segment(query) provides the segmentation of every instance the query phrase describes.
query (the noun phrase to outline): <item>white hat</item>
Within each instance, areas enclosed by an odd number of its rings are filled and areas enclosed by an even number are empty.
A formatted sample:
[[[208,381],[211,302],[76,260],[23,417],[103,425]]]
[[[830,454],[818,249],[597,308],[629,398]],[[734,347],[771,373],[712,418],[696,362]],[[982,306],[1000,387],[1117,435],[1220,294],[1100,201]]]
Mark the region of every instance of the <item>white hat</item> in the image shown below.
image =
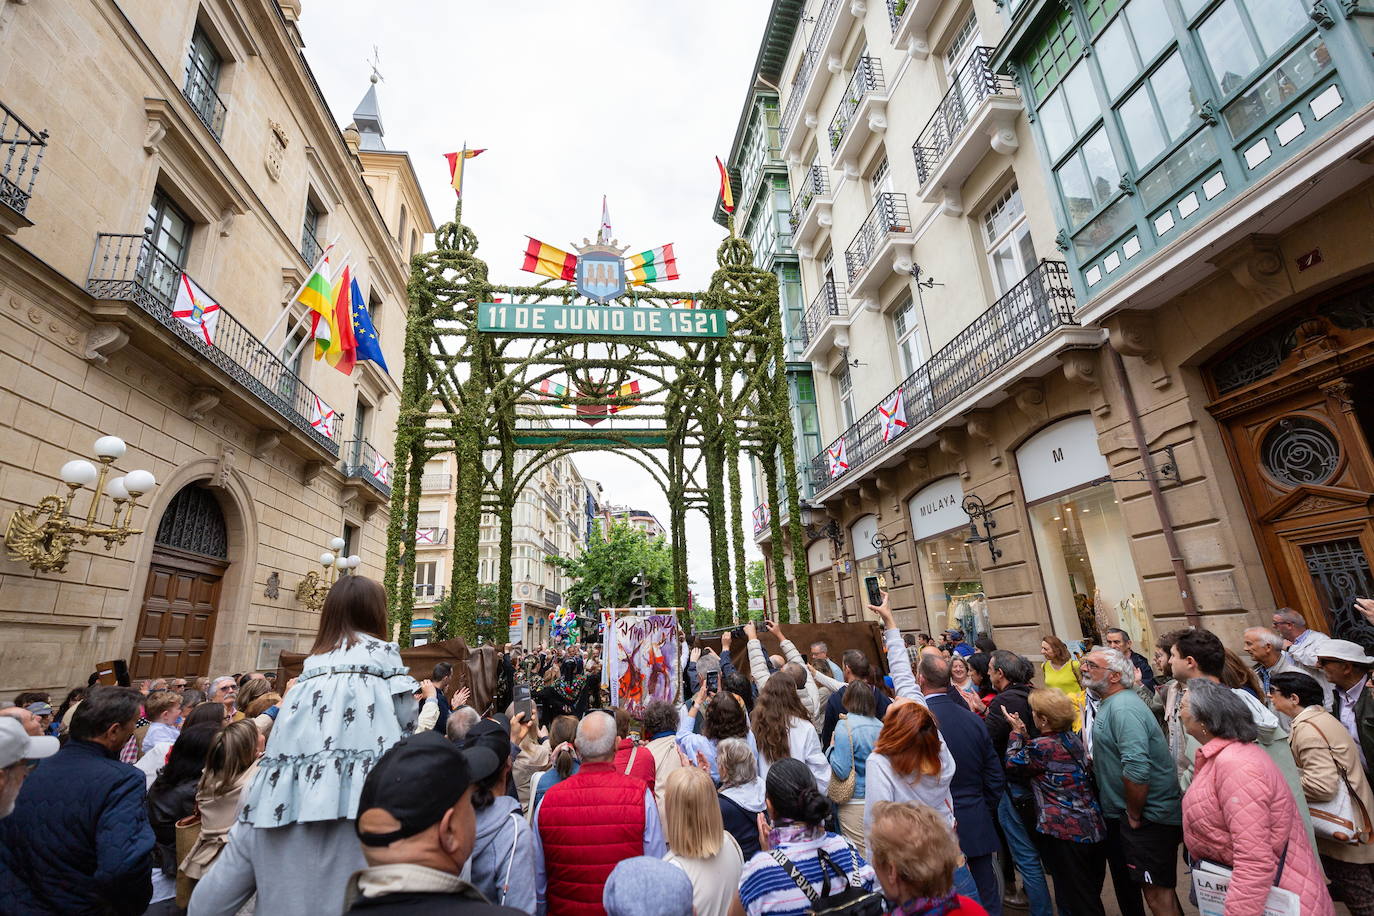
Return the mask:
[[[29,735],[18,720],[9,716],[0,716],[0,769],[6,768],[22,760],[46,758],[56,753],[60,746],[57,738],[49,736],[35,737]]]
[[[1334,659],[1367,666],[1374,666],[1374,658],[1369,657],[1362,646],[1351,641],[1339,639],[1329,639],[1319,645],[1316,651],[1317,659]]]

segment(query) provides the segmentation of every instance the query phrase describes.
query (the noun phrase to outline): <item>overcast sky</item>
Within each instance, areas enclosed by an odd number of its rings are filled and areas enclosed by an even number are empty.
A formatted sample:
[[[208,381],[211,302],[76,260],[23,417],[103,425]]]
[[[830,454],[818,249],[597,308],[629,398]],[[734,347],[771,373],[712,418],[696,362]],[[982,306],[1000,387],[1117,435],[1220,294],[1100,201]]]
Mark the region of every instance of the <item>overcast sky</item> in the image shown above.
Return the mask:
[[[682,278],[669,286],[682,290],[706,289],[724,230],[710,219],[719,183],[713,156],[727,156],[747,90],[769,6],[768,0],[612,0],[514,3],[477,0],[307,0],[301,23],[308,59],[340,126],[347,124],[367,89],[374,44],[380,56],[379,100],[387,147],[410,153],[436,222],[451,220],[454,200],[443,154],[467,146],[489,151],[468,163],[464,187],[464,222],[476,231],[492,280],[517,284],[535,279],[519,270],[527,234],[564,250],[597,232],[603,193],[607,196],[615,236],[633,252],[674,242]],[[609,453],[585,453],[575,460],[584,475],[602,482],[607,500],[651,510],[667,525],[667,501],[649,475],[631,461]],[[712,603],[706,524],[694,513],[688,527],[689,571],[701,601]],[[753,502],[746,482],[746,526]]]

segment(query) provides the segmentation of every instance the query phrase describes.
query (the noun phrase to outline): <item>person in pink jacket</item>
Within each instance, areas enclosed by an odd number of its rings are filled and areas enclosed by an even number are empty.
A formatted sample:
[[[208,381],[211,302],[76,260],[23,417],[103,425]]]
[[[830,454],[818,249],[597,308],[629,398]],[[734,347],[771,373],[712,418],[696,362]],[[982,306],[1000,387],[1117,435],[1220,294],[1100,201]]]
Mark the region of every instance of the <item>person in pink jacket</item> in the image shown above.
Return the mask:
[[[1226,916],[1262,916],[1269,889],[1275,884],[1298,895],[1303,916],[1333,916],[1334,910],[1323,873],[1311,847],[1284,777],[1265,750],[1256,744],[1257,730],[1242,701],[1227,687],[1200,679],[1189,680],[1180,715],[1187,732],[1202,745],[1196,756],[1193,779],[1183,799],[1184,843],[1191,857],[1221,864],[1233,870],[1225,907]]]

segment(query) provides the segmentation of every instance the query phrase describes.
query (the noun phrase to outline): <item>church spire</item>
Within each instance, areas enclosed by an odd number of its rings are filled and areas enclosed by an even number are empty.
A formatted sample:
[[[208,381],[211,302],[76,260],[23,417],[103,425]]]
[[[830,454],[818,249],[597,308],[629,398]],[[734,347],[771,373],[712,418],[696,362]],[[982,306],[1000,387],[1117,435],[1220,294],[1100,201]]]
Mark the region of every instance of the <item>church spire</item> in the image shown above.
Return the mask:
[[[353,122],[360,135],[360,148],[366,150],[382,150],[386,149],[383,139],[384,134],[376,91],[376,86],[381,76],[374,71],[370,78],[371,84],[366,94],[353,113]]]

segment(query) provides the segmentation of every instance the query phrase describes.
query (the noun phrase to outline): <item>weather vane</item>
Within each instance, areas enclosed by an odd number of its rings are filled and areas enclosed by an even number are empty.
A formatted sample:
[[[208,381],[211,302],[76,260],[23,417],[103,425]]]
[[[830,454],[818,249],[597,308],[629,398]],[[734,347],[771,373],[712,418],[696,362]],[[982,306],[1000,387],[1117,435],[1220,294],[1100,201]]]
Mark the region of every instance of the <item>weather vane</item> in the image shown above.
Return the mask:
[[[374,85],[380,81],[384,81],[379,69],[380,61],[379,49],[377,45],[374,45],[372,58],[369,62],[372,72],[370,80]]]

